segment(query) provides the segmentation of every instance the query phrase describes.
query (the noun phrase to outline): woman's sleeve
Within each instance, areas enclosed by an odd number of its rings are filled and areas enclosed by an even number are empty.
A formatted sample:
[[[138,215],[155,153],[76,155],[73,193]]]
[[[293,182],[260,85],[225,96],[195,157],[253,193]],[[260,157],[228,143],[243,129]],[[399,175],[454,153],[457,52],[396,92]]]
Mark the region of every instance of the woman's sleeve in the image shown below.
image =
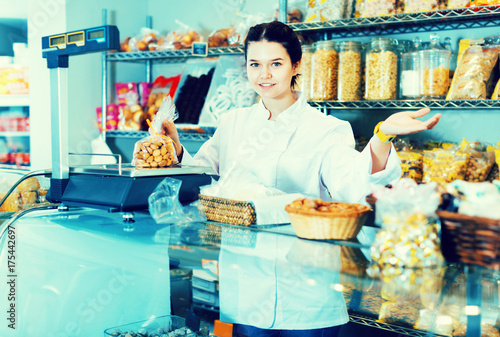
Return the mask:
[[[213,174],[219,174],[219,163],[220,141],[220,133],[218,128],[213,136],[209,140],[204,143],[193,158],[186,150],[183,146],[183,153],[182,164],[185,165],[210,167]]]
[[[357,203],[366,203],[365,200],[366,195],[370,194],[372,184],[378,184],[385,185],[401,177],[401,173],[400,160],[393,145],[385,168],[386,169],[371,175],[372,168],[371,145],[371,141],[367,145],[363,151],[359,152],[354,149],[354,139],[350,125],[346,124],[336,129],[326,143],[331,144],[326,151],[320,169],[321,181],[328,190],[333,200]]]

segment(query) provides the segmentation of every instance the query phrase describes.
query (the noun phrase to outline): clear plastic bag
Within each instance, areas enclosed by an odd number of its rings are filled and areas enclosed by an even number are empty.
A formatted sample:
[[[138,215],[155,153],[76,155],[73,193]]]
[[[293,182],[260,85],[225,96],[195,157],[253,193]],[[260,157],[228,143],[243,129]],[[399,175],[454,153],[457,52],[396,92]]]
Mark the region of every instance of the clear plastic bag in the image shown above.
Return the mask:
[[[174,21],[178,24],[178,28],[167,35],[166,42],[165,46],[159,49],[186,49],[191,48],[193,42],[201,41],[201,35],[189,26],[177,20]]]
[[[344,13],[346,5],[345,6],[346,0],[309,0],[308,5],[306,18],[306,22],[326,21],[335,20],[339,20],[344,18]]]
[[[433,151],[424,151],[424,173],[423,182],[428,182],[435,181],[442,184],[450,182],[459,179],[464,180],[469,158],[469,154],[460,152],[455,149],[437,149]]]
[[[373,194],[377,200],[376,207],[376,222],[382,226],[382,230],[378,232],[371,248],[371,257],[381,266],[390,266],[402,268],[415,268],[440,266],[444,261],[440,251],[437,220],[435,215],[440,199],[436,183],[423,184],[419,185],[411,179],[401,179],[390,188],[375,186]]]
[[[172,122],[178,117],[175,106],[169,95],[163,99],[162,104],[158,112],[154,117],[150,125],[149,131],[150,135],[135,143],[132,164],[137,168],[161,168],[177,164],[178,162],[173,141],[170,137],[160,134],[162,124],[165,120]]]
[[[158,185],[148,199],[149,211],[156,223],[163,224],[176,224],[190,222],[205,221],[206,219],[205,215],[199,211],[198,207],[192,205],[184,206],[179,202],[179,193],[183,182],[180,180],[167,177]]]
[[[468,99],[486,99],[491,96],[492,87],[497,76],[498,72],[497,66],[498,58],[498,47],[475,45],[470,45],[463,53],[459,60],[450,88],[447,99],[451,100]]]

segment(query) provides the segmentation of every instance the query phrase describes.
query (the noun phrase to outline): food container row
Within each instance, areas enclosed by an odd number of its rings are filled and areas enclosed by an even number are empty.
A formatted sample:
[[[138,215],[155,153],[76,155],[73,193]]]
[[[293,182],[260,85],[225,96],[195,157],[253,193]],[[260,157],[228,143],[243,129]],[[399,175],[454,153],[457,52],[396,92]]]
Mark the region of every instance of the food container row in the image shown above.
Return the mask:
[[[342,101],[371,100],[419,99],[447,99],[451,100],[474,99],[497,99],[500,88],[500,78],[498,68],[498,62],[500,50],[500,37],[495,37],[472,40],[468,39],[460,40],[458,56],[452,53],[453,47],[449,38],[440,41],[438,34],[431,34],[429,43],[423,43],[418,37],[412,41],[387,38],[373,38],[367,45],[357,41],[318,41],[311,45],[303,45],[303,56],[299,81],[299,88],[309,100],[315,101],[336,100]],[[456,68],[454,64],[458,60]]]

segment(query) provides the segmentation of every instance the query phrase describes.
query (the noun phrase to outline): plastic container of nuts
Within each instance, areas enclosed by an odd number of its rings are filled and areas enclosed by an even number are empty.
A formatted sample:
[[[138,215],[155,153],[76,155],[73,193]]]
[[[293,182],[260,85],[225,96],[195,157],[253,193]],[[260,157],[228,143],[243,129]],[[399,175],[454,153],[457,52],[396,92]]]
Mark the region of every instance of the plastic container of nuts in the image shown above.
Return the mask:
[[[391,100],[396,99],[398,83],[398,56],[396,48],[397,44],[397,40],[388,38],[374,38],[371,41],[366,54],[365,77],[366,75],[365,92],[365,99],[370,100]]]
[[[345,41],[338,44],[339,58],[338,81],[338,100],[347,101],[362,100],[361,92],[362,80],[362,50],[363,46],[360,42],[350,41]]]
[[[329,41],[319,41],[314,44],[315,50],[313,55],[311,64],[312,68],[311,91],[311,100],[318,101],[329,100],[333,100],[337,98],[337,87],[338,65],[338,54],[336,50],[336,43],[333,41],[327,40]]]

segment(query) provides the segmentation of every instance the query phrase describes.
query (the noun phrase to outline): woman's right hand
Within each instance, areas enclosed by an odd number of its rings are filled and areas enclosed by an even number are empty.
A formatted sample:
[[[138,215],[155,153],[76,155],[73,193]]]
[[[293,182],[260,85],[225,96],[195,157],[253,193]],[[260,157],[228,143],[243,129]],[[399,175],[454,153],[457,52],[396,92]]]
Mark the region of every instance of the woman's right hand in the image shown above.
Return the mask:
[[[162,127],[160,133],[167,136],[171,138],[174,143],[175,148],[177,156],[177,157],[181,156],[183,149],[183,148],[179,140],[179,137],[175,124],[166,120],[162,123]]]

